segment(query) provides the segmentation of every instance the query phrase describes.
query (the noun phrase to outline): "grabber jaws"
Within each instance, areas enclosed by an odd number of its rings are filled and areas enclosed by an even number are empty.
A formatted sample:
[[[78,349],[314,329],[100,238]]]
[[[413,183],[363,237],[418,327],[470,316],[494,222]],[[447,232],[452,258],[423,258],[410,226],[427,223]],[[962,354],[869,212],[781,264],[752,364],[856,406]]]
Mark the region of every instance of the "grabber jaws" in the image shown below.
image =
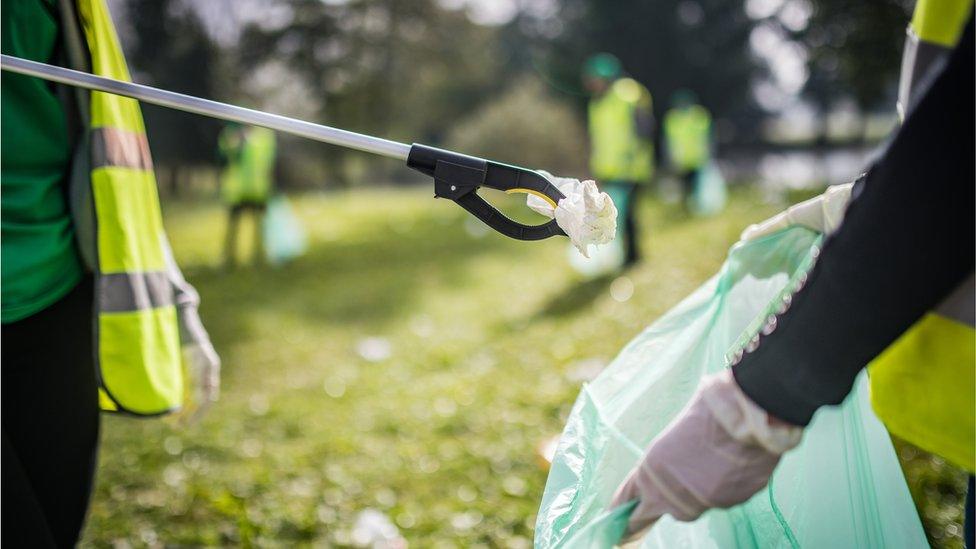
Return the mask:
[[[407,159],[408,167],[433,177],[435,196],[453,201],[496,231],[514,239],[528,241],[540,240],[555,236],[566,236],[555,220],[539,225],[527,225],[511,220],[477,194],[478,187],[486,187],[510,193],[523,193],[535,195],[549,202],[554,208],[564,196],[548,179],[534,171],[461,154],[420,144],[412,144]]]

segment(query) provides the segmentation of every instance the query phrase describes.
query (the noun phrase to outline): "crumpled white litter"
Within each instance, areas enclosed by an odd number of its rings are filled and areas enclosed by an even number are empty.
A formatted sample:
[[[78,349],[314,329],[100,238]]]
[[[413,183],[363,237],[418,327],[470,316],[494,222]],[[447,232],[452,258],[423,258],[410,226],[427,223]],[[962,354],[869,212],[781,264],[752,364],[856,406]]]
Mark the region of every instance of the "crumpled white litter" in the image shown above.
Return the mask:
[[[533,210],[550,218],[554,218],[561,229],[568,235],[572,242],[584,257],[589,257],[588,250],[590,244],[599,245],[608,243],[616,237],[617,210],[608,194],[600,191],[593,180],[582,181],[572,178],[557,177],[545,171],[538,172],[555,185],[565,197],[559,201],[555,210],[548,201],[530,194],[527,199],[527,205]]]

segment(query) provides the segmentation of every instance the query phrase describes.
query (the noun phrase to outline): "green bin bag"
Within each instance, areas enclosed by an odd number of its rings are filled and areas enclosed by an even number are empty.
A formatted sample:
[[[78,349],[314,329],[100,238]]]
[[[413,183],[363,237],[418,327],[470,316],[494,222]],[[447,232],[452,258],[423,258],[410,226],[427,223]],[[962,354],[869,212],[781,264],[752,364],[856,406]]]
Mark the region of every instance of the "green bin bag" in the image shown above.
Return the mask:
[[[725,179],[717,165],[713,162],[709,162],[699,170],[693,191],[688,198],[688,209],[693,215],[705,217],[717,214],[723,210],[727,201],[727,192]]]
[[[300,220],[294,212],[288,199],[283,196],[276,196],[269,202],[264,220],[263,230],[264,248],[267,260],[271,265],[279,266],[303,255],[307,248],[307,240],[305,230]]]
[[[703,376],[726,367],[728,356],[743,346],[805,278],[820,242],[820,235],[798,226],[732,248],[720,272],[631,341],[608,367],[581,391],[562,434],[549,475],[538,516],[535,535],[535,547],[612,547],[622,536],[633,503],[611,510],[606,509],[615,489],[639,460],[647,444],[660,433],[688,402]],[[768,486],[745,503],[729,509],[709,511],[695,522],[681,523],[666,515],[635,545],[641,547],[787,547],[925,547],[926,539],[887,432],[871,411],[864,374],[842,406],[819,410],[798,447],[785,455]]]

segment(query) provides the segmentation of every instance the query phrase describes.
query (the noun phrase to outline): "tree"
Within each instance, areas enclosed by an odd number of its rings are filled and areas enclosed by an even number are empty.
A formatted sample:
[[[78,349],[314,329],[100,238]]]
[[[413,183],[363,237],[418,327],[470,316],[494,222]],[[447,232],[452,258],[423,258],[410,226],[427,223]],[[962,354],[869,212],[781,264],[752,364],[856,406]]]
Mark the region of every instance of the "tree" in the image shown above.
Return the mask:
[[[520,24],[548,51],[546,69],[565,88],[571,90],[578,85],[581,64],[590,55],[604,50],[619,57],[628,73],[648,87],[654,98],[654,109],[659,121],[669,106],[671,95],[680,88],[693,90],[719,120],[727,119],[743,129],[755,123],[758,112],[750,94],[751,81],[763,73],[763,67],[751,56],[748,46],[749,34],[755,24],[745,14],[742,2],[733,0],[657,0],[650,2],[639,0],[562,0],[557,24],[544,20]]]
[[[435,0],[362,0],[353,2],[327,3],[314,0],[286,0],[289,14],[280,24],[270,26],[257,22],[248,25],[243,34],[238,52],[238,63],[252,67],[282,62],[303,85],[317,93],[318,119],[327,124],[401,140],[438,141],[447,133],[452,123],[483,100],[501,65],[493,55],[494,46],[492,30],[472,24],[462,11],[445,9]],[[329,147],[321,150],[334,178],[343,183],[347,162],[360,154]]]
[[[905,37],[905,30],[914,2],[910,0],[864,0],[857,2],[846,2],[842,0],[813,0],[813,13],[807,28],[796,35],[810,50],[811,77],[807,89],[811,97],[823,107],[840,97],[852,97],[862,109],[871,109],[883,105],[890,109],[893,105],[893,94],[900,69],[901,54]]]
[[[147,84],[200,97],[210,98],[215,96],[214,75],[218,50],[195,13],[184,0],[128,0],[121,4],[121,17],[128,25],[130,32],[124,33],[125,52],[131,68],[137,80]],[[179,190],[181,175],[189,167],[212,164],[215,159],[216,141],[222,123],[211,119],[151,105],[143,105],[143,113],[154,158],[157,163],[169,167],[169,187],[174,193]]]

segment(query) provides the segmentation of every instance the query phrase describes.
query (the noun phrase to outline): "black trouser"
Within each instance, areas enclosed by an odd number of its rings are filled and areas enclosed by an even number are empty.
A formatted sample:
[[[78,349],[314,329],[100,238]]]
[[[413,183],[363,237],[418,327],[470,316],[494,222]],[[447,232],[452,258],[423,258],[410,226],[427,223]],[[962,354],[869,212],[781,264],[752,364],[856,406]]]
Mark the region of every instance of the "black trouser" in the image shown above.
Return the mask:
[[[964,540],[966,549],[976,549],[976,534],[974,524],[974,520],[976,520],[976,502],[973,501],[976,496],[976,482],[973,475],[970,475],[968,481],[966,501],[964,509]]]
[[[626,205],[622,214],[623,227],[618,227],[618,231],[622,230],[624,241],[625,251],[624,266],[628,266],[637,262],[640,258],[638,242],[639,241],[638,226],[636,218],[640,184],[629,181],[610,181],[605,185],[614,187],[623,191],[626,196],[625,203]]]
[[[2,545],[9,547],[71,547],[77,542],[85,517],[93,484],[100,424],[92,340],[93,285],[90,278],[85,278],[76,288],[58,302],[28,318],[2,326],[2,382],[2,532]]]
[[[680,174],[682,193],[682,203],[686,210],[689,206],[690,198],[695,191],[699,177],[700,168],[695,168],[684,171]]]
[[[238,225],[242,216],[246,213],[251,212],[255,228],[252,263],[260,263],[263,252],[262,224],[267,207],[266,202],[250,201],[244,201],[230,206],[225,244],[225,266],[232,267],[236,262]]]

